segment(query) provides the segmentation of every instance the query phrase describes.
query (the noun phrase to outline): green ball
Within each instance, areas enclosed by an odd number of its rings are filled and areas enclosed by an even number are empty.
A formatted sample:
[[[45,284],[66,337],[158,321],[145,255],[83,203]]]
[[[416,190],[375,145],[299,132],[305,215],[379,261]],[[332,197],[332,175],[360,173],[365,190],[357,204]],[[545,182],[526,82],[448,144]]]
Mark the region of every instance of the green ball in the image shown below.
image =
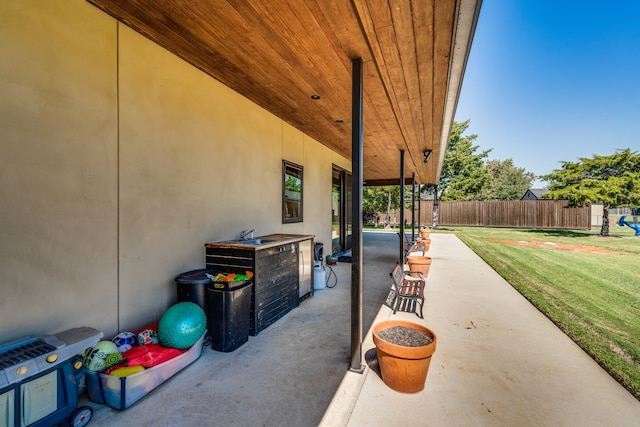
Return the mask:
[[[83,359],[84,365],[90,371],[101,372],[110,366],[108,362],[113,362],[113,354],[115,353],[119,354],[117,347],[112,341],[98,341],[93,348],[86,348]]]
[[[181,349],[185,349],[191,347],[197,342],[204,332],[206,328],[206,316],[200,305],[190,302],[180,302],[170,307],[162,316],[158,325],[158,337],[161,344],[166,347]]]

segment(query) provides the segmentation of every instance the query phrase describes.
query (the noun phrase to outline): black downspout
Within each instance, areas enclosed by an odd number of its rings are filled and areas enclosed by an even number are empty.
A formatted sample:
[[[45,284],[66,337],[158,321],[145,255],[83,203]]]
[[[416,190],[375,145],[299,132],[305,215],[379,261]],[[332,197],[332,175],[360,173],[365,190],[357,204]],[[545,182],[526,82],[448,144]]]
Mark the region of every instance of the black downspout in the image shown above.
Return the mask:
[[[350,372],[364,373],[364,366],[362,362],[363,312],[362,304],[363,300],[362,293],[362,196],[363,174],[363,63],[361,57],[352,60],[352,202],[352,242],[351,307],[351,351]]]
[[[399,261],[401,265],[404,265],[404,252],[404,220],[404,186],[405,182],[404,177],[405,172],[404,157],[404,150],[400,150],[400,210],[400,219],[399,242],[400,254]]]

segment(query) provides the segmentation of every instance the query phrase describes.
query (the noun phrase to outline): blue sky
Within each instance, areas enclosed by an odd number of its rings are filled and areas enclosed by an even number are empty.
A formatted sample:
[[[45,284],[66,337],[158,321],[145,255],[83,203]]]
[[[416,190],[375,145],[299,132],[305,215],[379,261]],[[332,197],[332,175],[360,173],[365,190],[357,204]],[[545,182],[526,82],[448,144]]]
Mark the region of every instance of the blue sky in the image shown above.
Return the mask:
[[[516,166],[538,175],[549,173],[561,167],[561,161],[573,161],[596,154],[606,155],[624,147],[640,152],[640,0],[593,1],[589,0],[484,0],[464,79],[455,119],[459,121],[472,119],[466,134],[477,134],[478,151],[493,149],[488,158],[503,160],[511,158]],[[536,181],[535,186],[544,186],[546,182]]]

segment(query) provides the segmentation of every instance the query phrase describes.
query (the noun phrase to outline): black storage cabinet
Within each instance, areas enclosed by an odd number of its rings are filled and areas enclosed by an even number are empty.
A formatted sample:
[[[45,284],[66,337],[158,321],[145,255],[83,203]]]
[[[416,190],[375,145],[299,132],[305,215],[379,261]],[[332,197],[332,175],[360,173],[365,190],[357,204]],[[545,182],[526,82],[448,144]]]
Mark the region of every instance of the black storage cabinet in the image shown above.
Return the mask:
[[[253,284],[252,280],[209,284],[206,291],[207,316],[209,332],[212,342],[211,349],[222,352],[231,352],[248,341],[250,329],[250,319],[251,299]]]
[[[298,263],[299,243],[295,242],[256,250],[248,250],[210,247],[206,248],[206,267],[235,273],[243,274],[247,271],[253,272],[253,289],[250,310],[250,335],[254,336],[279,319],[299,305],[299,276]]]

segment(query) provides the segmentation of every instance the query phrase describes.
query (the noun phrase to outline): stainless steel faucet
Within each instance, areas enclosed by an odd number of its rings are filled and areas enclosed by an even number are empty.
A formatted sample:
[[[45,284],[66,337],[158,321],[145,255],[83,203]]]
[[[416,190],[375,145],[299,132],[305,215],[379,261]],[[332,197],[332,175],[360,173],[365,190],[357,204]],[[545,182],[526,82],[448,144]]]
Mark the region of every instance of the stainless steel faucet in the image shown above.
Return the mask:
[[[241,232],[240,237],[241,240],[246,240],[250,240],[254,238],[254,235],[255,229],[251,229],[249,230],[245,230]],[[248,239],[247,239],[247,235],[249,236]]]

